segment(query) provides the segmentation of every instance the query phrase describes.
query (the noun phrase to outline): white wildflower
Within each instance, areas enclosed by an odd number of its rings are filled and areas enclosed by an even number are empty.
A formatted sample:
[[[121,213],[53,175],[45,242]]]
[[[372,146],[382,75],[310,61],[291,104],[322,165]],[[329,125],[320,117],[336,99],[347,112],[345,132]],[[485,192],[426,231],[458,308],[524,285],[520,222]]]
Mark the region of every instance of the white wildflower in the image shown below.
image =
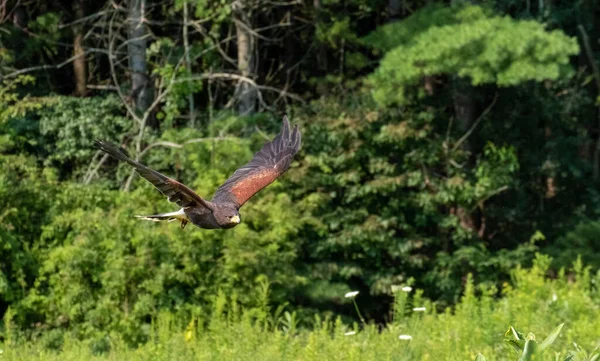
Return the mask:
[[[344,297],[347,298],[355,298],[359,293],[359,291],[354,291],[346,293]]]
[[[410,292],[412,291],[412,287],[408,286],[404,286],[406,287],[402,287],[402,291],[406,292]]]
[[[424,312],[426,311],[426,307],[417,307],[412,309],[414,310],[412,311],[417,312]]]
[[[402,340],[412,340],[412,336],[408,335],[399,335],[399,339]]]
[[[347,336],[351,336],[356,334],[356,332],[354,331],[349,331],[351,332],[347,332],[343,335]]]
[[[555,293],[552,295],[552,301],[555,302],[556,302],[558,297],[557,296]]]

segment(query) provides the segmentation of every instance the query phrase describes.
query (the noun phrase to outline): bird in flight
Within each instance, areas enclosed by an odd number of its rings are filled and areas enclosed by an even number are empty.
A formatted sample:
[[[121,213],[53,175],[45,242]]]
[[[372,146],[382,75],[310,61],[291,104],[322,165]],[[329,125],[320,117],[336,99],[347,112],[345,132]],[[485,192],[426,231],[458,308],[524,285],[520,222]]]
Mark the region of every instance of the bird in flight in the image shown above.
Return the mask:
[[[233,228],[241,222],[239,211],[240,207],[259,191],[267,186],[289,169],[293,157],[298,151],[301,145],[301,134],[296,124],[291,130],[287,116],[284,116],[282,130],[273,140],[263,145],[260,151],[255,154],[252,160],[240,168],[217,189],[211,201],[206,200],[185,185],[154,170],[134,160],[125,154],[119,147],[106,141],[96,140],[96,146],[117,160],[124,161],[134,168],[137,173],[148,181],[172,202],[177,204],[181,209],[175,212],[137,217],[142,219],[156,221],[180,221],[182,230],[189,221],[200,228],[209,229],[224,229]]]

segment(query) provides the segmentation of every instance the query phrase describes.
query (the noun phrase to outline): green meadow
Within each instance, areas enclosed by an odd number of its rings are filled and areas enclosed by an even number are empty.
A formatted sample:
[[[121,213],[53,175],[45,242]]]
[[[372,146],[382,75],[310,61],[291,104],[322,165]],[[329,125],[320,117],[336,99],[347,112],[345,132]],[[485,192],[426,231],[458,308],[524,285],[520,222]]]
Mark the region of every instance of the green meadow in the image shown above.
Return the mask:
[[[58,350],[49,350],[44,340],[22,343],[17,332],[4,341],[2,359],[27,361],[152,360],[343,360],[355,361],[386,360],[475,360],[480,353],[488,360],[597,360],[600,353],[595,352],[600,341],[598,326],[600,322],[600,294],[595,286],[600,280],[600,275],[593,275],[579,263],[574,270],[575,279],[562,274],[553,280],[544,276],[548,270],[549,259],[540,255],[531,269],[515,269],[512,275],[513,285],[504,284],[499,300],[493,297],[497,290],[474,284],[469,277],[459,303],[452,308],[438,309],[436,304],[422,297],[422,291],[417,289],[406,291],[396,289],[392,321],[386,326],[367,321],[363,323],[343,323],[340,318],[315,318],[308,328],[299,325],[295,314],[280,309],[276,312],[268,306],[250,310],[242,310],[231,304],[232,300],[224,294],[220,295],[211,314],[184,322],[177,322],[170,313],[161,314],[152,322],[149,341],[136,348],[131,347],[117,334],[108,334],[102,345],[107,348],[101,352],[94,350],[95,345],[66,336]],[[513,346],[516,339],[509,327],[513,327],[526,340],[534,333],[534,341],[541,345],[554,329],[564,322],[563,328],[553,343],[529,358]]]

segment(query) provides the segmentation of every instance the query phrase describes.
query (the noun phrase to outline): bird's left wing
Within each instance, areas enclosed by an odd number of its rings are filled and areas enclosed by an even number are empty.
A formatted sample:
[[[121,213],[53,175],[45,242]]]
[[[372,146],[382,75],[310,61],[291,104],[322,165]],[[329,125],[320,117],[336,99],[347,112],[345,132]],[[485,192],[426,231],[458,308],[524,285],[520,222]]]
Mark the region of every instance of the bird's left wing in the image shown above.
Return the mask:
[[[200,205],[212,210],[212,205],[192,190],[183,184],[156,171],[130,158],[123,151],[113,144],[100,140],[96,140],[96,146],[114,158],[126,162],[132,166],[139,175],[148,181],[172,202],[183,208],[196,206]]]
[[[289,168],[293,157],[299,150],[301,143],[301,134],[296,124],[292,130],[286,116],[284,116],[282,130],[273,140],[263,145],[260,151],[256,153],[251,161],[242,167],[236,170],[232,176],[222,185],[216,191],[212,201],[222,203],[233,203],[239,208],[255,194],[273,182]]]

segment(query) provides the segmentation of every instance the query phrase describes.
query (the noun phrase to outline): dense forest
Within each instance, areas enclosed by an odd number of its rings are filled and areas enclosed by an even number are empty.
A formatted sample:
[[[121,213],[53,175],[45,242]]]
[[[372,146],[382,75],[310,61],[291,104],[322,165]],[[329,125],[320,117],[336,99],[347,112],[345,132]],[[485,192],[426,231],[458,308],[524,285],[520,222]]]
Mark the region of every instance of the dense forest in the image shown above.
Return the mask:
[[[0,315],[7,319],[29,337],[60,337],[66,330],[80,338],[100,338],[108,332],[117,332],[133,345],[148,339],[148,323],[163,310],[180,317],[207,314],[226,294],[233,304],[250,309],[269,303],[279,310],[293,310],[301,322],[332,313],[355,318],[354,305],[344,298],[346,291],[360,291],[356,299],[364,317],[382,324],[390,320],[393,286],[418,288],[439,307],[456,304],[470,273],[476,282],[498,292],[516,267],[530,265],[538,251],[554,257],[546,275],[555,276],[579,257],[596,271],[600,265],[600,34],[598,1],[529,0],[453,1],[413,0],[107,0],[0,0]],[[95,149],[94,139],[101,138],[120,144],[133,158],[189,185],[209,200],[216,188],[279,131],[284,113],[303,130],[303,146],[288,172],[242,207],[242,224],[231,230],[217,231],[139,221],[132,216],[176,210],[157,191],[128,168]]]

